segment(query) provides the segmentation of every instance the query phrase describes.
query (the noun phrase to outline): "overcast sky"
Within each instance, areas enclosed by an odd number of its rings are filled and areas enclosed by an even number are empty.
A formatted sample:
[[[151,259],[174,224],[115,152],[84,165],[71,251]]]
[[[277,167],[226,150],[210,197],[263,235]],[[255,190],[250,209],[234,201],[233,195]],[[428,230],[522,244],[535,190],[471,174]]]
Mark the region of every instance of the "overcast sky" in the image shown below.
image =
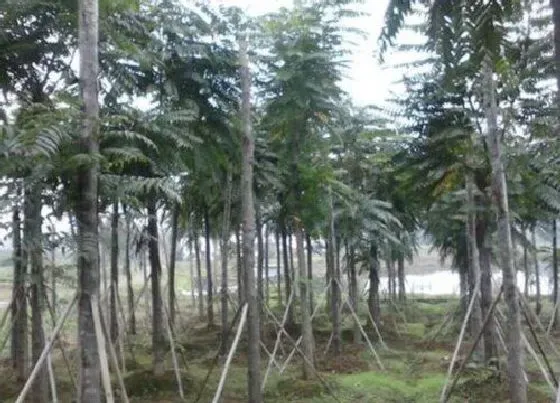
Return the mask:
[[[400,86],[392,84],[402,77],[402,73],[388,68],[388,64],[381,66],[378,62],[375,54],[378,36],[382,27],[384,14],[389,0],[367,0],[362,4],[355,5],[355,9],[369,14],[351,20],[352,26],[360,29],[370,37],[361,41],[351,48],[353,52],[350,67],[347,73],[347,77],[342,84],[344,90],[348,91],[356,104],[362,106],[373,104],[380,106],[390,95],[390,91],[397,91],[402,90]],[[238,6],[251,15],[258,15],[272,12],[281,7],[289,7],[293,4],[293,0],[208,0],[212,5]]]

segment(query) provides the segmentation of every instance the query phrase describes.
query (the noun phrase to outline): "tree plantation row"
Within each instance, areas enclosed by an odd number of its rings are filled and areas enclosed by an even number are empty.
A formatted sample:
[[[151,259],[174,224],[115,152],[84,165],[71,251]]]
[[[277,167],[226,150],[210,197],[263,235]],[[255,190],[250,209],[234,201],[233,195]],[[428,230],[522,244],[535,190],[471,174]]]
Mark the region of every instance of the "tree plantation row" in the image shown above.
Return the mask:
[[[242,401],[263,403],[273,370],[282,375],[290,360],[301,367],[297,377],[318,381],[329,399],[342,401],[319,367],[325,355],[340,361],[358,345],[364,346],[377,372],[390,372],[378,350],[392,353],[388,311],[404,316],[413,303],[407,293],[405,263],[412,264],[423,238],[452,266],[461,282],[458,316],[446,314],[434,338],[455,320],[453,351],[438,393],[440,402],[453,401],[464,367],[474,365],[478,371],[497,371],[507,379],[507,398],[513,403],[531,402],[530,375],[534,359],[548,394],[558,400],[559,355],[554,336],[559,320],[557,220],[560,209],[560,151],[557,140],[560,79],[560,0],[487,0],[407,1],[389,0],[379,38],[366,38],[354,25],[361,6],[352,0],[299,0],[272,13],[254,17],[237,7],[219,7],[209,1],[153,0],[0,0],[0,144],[3,227],[11,244],[11,293],[0,326],[0,352],[10,356],[6,365],[17,381],[18,395],[1,399],[39,402],[57,401],[54,350],[59,347],[75,387],[71,394],[78,402],[128,401],[127,345],[137,334],[149,334],[150,379],[175,378],[178,400],[200,402],[214,366],[223,368],[212,401],[219,402],[240,350],[245,374]],[[352,42],[378,42],[380,63],[402,76],[403,92],[386,101],[388,106],[357,107],[341,86]],[[181,336],[194,316],[220,344],[197,398],[184,380]],[[189,307],[179,291],[187,249],[193,302]],[[75,325],[75,371],[64,351],[62,331]],[[553,289],[550,315],[542,312],[541,276],[552,277]],[[328,338],[323,352],[319,316],[327,316]],[[382,269],[388,276],[387,297],[379,293]],[[400,53],[411,60],[400,65],[388,62]],[[361,84],[375,92],[379,76]],[[524,271],[526,284],[517,284],[517,271]],[[502,284],[493,283],[492,273],[500,270]],[[353,343],[343,336],[349,320]],[[138,307],[143,296],[147,311],[143,316]],[[135,267],[144,273],[140,288]],[[530,285],[536,285],[536,295],[529,298]]]

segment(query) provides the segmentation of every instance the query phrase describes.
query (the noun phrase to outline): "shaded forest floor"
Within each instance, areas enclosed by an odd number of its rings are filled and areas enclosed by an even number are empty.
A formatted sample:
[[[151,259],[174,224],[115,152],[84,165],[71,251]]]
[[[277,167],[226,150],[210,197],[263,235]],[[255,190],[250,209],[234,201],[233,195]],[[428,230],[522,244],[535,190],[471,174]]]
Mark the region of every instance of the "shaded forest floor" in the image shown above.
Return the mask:
[[[349,314],[345,315],[343,337],[343,354],[336,358],[331,351],[324,353],[331,331],[326,311],[321,307],[314,321],[316,345],[316,365],[323,383],[317,379],[301,381],[301,360],[296,355],[281,375],[274,365],[265,388],[265,402],[396,402],[438,402],[460,325],[459,318],[442,327],[444,317],[457,310],[458,300],[453,298],[412,300],[404,306],[384,305],[381,333],[387,348],[383,346],[364,314],[360,319],[385,368],[381,370],[376,364],[367,343],[353,344],[353,321]],[[217,387],[222,368],[222,362],[216,363],[216,354],[220,341],[220,329],[217,325],[210,328],[191,313],[183,312],[177,319],[176,339],[179,362],[187,402],[211,402]],[[137,325],[142,331],[137,335],[129,337],[126,346],[126,386],[131,402],[180,402],[171,354],[167,354],[167,371],[164,376],[156,378],[151,373],[151,338],[148,331],[149,323],[142,317]],[[507,402],[507,384],[504,371],[468,368],[461,377],[450,402]],[[58,348],[53,351],[53,364],[55,371],[59,402],[71,402],[75,395],[73,383],[77,377],[77,354],[75,342],[61,340],[65,348],[72,379]],[[242,339],[229,371],[221,401],[225,403],[246,402],[246,342]],[[537,366],[527,356],[530,402],[551,402],[552,394]],[[0,401],[14,401],[22,385],[16,382],[8,362],[3,359],[0,370]],[[272,351],[276,337],[273,323],[267,322],[263,329],[263,338],[268,350]],[[277,362],[282,366],[293,346],[284,336]],[[70,323],[65,330],[69,340],[75,333],[75,324]],[[269,358],[261,349],[263,372]],[[120,395],[117,380],[113,379],[115,395]],[[460,357],[470,348],[468,342],[462,346]],[[291,329],[292,337],[297,340],[299,329]],[[553,369],[560,368],[560,363],[551,358]],[[273,309],[278,317],[282,317],[281,308]],[[500,366],[505,367],[504,356]],[[272,300],[271,307],[278,305]]]

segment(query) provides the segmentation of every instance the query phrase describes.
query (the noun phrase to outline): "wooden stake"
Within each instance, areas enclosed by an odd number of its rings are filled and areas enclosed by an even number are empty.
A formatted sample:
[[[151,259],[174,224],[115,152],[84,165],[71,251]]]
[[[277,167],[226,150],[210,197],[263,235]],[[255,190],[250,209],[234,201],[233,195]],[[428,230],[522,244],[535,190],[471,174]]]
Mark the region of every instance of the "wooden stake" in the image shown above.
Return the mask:
[[[532,356],[544,377],[546,381],[554,393],[556,392],[556,388],[553,383],[551,379],[549,374],[545,368],[539,357],[527,339],[525,334],[523,333],[521,334],[523,345],[524,343],[526,348],[530,355]]]
[[[106,343],[102,328],[100,316],[100,308],[97,296],[93,295],[91,298],[91,306],[97,342],[98,351],[100,362],[101,377],[107,403],[114,403],[114,398],[112,390],[110,375],[106,350]]]
[[[122,393],[122,398],[125,403],[128,403],[129,401],[123,377],[118,364],[118,358],[114,348],[113,344],[109,342],[109,350],[113,367],[116,373],[118,382]],[[101,311],[99,313],[101,317],[104,326],[104,330],[103,335],[106,335],[109,328],[108,323],[106,318]]]
[[[170,323],[169,316],[164,303],[163,306],[163,311],[165,316],[164,321],[167,331],[170,343],[170,347],[172,358],[177,384],[179,390],[179,394],[182,400],[185,400],[182,382],[180,370],[177,359],[173,334],[172,329]]]
[[[449,392],[442,399],[443,402],[446,402],[449,397],[450,397],[457,382],[460,374],[463,370],[466,364],[474,352],[478,343],[479,343],[480,339],[484,333],[484,330],[488,324],[490,319],[493,315],[493,312],[501,297],[504,289],[500,286],[500,291],[498,295],[491,306],[490,310],[487,313],[482,323],[481,328],[476,336],[474,341],[466,357],[461,364],[449,388]]]
[[[445,403],[447,398],[447,389],[453,370],[454,365],[457,358],[458,353],[461,346],[467,325],[468,322],[473,309],[474,303],[479,290],[480,285],[478,281],[473,291],[466,315],[465,316],[455,348],[447,373],[446,380],[441,394],[440,401],[441,403]]]
[[[51,393],[52,403],[58,403],[58,401],[56,389],[56,385],[53,368],[52,363],[52,359],[50,351],[47,357],[47,365],[49,378]]]
[[[223,389],[229,368],[238,344],[240,339],[241,334],[245,324],[247,316],[248,305],[246,303],[243,307],[243,309],[237,331],[234,341],[231,347],[226,360],[220,379],[216,392],[212,401],[212,403],[218,403]]]
[[[302,341],[302,337],[300,336],[297,340],[294,346],[294,347],[284,362],[281,369],[280,370],[280,374],[283,374],[287,367],[289,363],[295,354],[296,353],[296,349],[298,348]]]
[[[28,393],[52,347],[56,338],[69,314],[77,299],[77,292],[68,305],[66,310],[56,325],[38,360],[36,362],[34,367],[17,399],[15,403],[23,403]]]

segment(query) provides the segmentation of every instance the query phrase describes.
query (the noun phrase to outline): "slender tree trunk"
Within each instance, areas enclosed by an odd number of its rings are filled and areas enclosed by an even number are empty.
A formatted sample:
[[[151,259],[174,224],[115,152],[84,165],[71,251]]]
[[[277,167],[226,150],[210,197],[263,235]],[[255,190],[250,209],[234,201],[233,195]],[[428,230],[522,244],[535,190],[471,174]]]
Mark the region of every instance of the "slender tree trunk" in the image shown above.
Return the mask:
[[[329,189],[329,203],[329,249],[328,247],[329,254],[330,288],[330,293],[331,301],[330,306],[331,310],[332,334],[332,344],[335,355],[340,355],[342,351],[342,339],[341,335],[342,331],[342,327],[340,311],[341,297],[341,291],[339,286],[341,278],[340,277],[340,267],[336,262],[336,239],[335,228],[334,205],[332,193]]]
[[[210,230],[209,213],[207,207],[204,213],[205,235],[205,240],[207,277],[207,318],[208,326],[214,326],[213,296],[213,280],[212,273],[211,254],[210,239],[211,235]]]
[[[468,299],[469,292],[468,279],[468,268],[464,267],[458,267],[459,271],[460,281],[460,293],[461,311],[462,315],[465,315],[467,311]]]
[[[285,289],[286,301],[288,301],[290,296],[292,292],[292,284],[291,280],[289,260],[288,255],[289,253],[287,243],[287,235],[285,225],[282,221],[282,246],[283,252]],[[289,327],[293,327],[295,320],[294,316],[293,303],[288,308],[287,323]]]
[[[493,301],[492,288],[492,269],[491,262],[492,250],[490,235],[487,230],[488,226],[487,220],[482,216],[476,222],[476,235],[477,245],[479,252],[479,256],[481,299],[480,303],[481,305],[482,316],[486,317],[491,307]],[[493,358],[497,356],[496,332],[494,316],[490,316],[484,329],[484,358],[487,363]]]
[[[394,300],[395,298],[395,277],[394,266],[391,254],[391,250],[389,247],[388,252],[388,256],[386,260],[386,264],[388,276],[388,293],[389,299]]]
[[[281,287],[281,266],[280,243],[280,234],[277,228],[275,231],[275,236],[276,258],[276,274],[278,301],[279,306],[281,306],[283,302],[282,292]]]
[[[195,272],[195,267],[194,246],[193,248],[194,241],[191,233],[191,238],[189,242],[189,271],[191,286],[191,294],[192,304],[193,308],[196,307],[196,299],[195,292],[197,285],[196,277]]]
[[[556,330],[558,328],[560,319],[560,311],[557,307],[557,303],[559,298],[558,281],[558,252],[557,233],[558,235],[557,226],[557,221],[555,218],[552,223],[552,258],[553,280],[553,303],[554,309],[553,315],[555,316],[555,320],[553,322],[553,326]]]
[[[533,264],[535,272],[536,290],[536,314],[540,316],[541,308],[541,300],[540,277],[540,271],[538,257],[538,252],[536,240],[536,225],[533,225],[531,229],[531,236],[532,250]]]
[[[242,181],[243,239],[243,262],[244,262],[246,298],[248,306],[248,403],[260,403],[264,401],[261,389],[260,370],[260,347],[259,343],[260,329],[259,300],[255,283],[254,273],[255,211],[255,207],[253,195],[253,181],[254,149],[255,145],[251,127],[251,103],[250,99],[251,81],[247,51],[247,40],[244,36],[240,40],[240,52],[242,99],[243,138],[242,145]]]
[[[307,279],[309,287],[308,288],[309,301],[310,311],[313,312],[314,308],[313,282],[313,276],[312,257],[313,253],[311,235],[306,231],[305,238],[306,242],[307,262]]]
[[[43,258],[42,235],[42,184],[38,182],[25,184],[25,204],[27,204],[24,225],[24,242],[28,251],[31,269],[30,297],[31,313],[31,344],[32,366],[38,361],[44,347],[45,341],[42,314],[45,300],[44,289]],[[43,365],[33,384],[31,395],[33,402],[49,402],[47,369],[46,365]]]
[[[164,373],[165,344],[162,301],[160,276],[162,271],[159,250],[159,246],[156,209],[156,199],[154,194],[149,196],[147,205],[148,221],[149,251],[149,257],[151,269],[152,303],[152,332],[153,370],[154,376],[162,376]]]
[[[175,274],[176,260],[178,236],[178,225],[179,207],[177,203],[173,207],[171,222],[171,240],[168,273],[168,298],[169,320],[173,329],[175,326],[175,319],[176,315],[175,308],[176,304],[175,302],[176,298],[175,289]]]
[[[22,222],[20,212],[19,199],[14,205],[12,213],[13,235],[13,262],[14,266],[11,313],[13,324],[11,337],[12,359],[13,368],[15,372],[16,380],[19,382],[25,381],[27,377],[28,359],[28,342],[27,301],[25,280],[27,272],[27,255],[24,251],[22,243]],[[18,200],[21,193],[18,188]]]
[[[236,244],[237,266],[237,274],[238,296],[238,300],[241,305],[245,300],[244,280],[245,276],[244,271],[244,266],[242,258],[242,244],[240,231],[239,226],[236,231]]]
[[[114,344],[118,341],[118,323],[117,304],[118,282],[118,266],[119,244],[118,230],[119,216],[118,202],[114,202],[113,207],[113,211],[111,217],[111,245],[110,268],[110,275],[111,279],[110,290],[110,341]]]
[[[523,246],[523,261],[525,277],[524,292],[525,297],[528,298],[529,296],[529,287],[531,272],[530,274],[528,259],[528,250],[526,241],[524,239]],[[522,225],[522,232],[524,237],[527,238],[527,230],[525,225]]]
[[[195,260],[197,277],[198,299],[198,313],[201,320],[204,316],[204,297],[203,292],[202,271],[201,264],[200,241],[199,236],[197,231],[194,227],[199,223],[194,223],[193,228],[193,239],[195,255]]]
[[[404,257],[401,252],[398,258],[397,263],[398,288],[398,298],[401,303],[404,303],[406,300],[406,289],[405,282],[406,278],[405,273],[405,262]]]
[[[289,271],[290,283],[292,284],[294,293],[294,297],[298,298],[298,291],[297,286],[293,285],[297,281],[296,278],[295,267],[294,263],[293,248],[292,235],[292,231],[288,232],[288,242],[289,264]]]
[[[262,233],[263,232],[263,228],[260,215],[260,208],[258,203],[256,203],[256,226],[257,248],[257,289],[259,300],[259,306],[263,307],[264,295],[264,245]]]
[[[486,94],[485,99],[485,111],[488,128],[488,141],[491,154],[492,176],[492,192],[495,205],[497,207],[498,237],[500,252],[500,260],[502,272],[504,299],[508,308],[507,319],[507,325],[508,369],[510,398],[512,403],[527,403],[527,383],[524,376],[524,361],[522,341],[521,315],[516,280],[516,274],[513,262],[513,252],[510,223],[507,186],[502,153],[500,135],[498,131],[498,105],[495,97],[496,93],[495,84],[489,58],[486,59],[484,69],[484,73]]]
[[[221,345],[222,349],[221,354],[224,355],[227,353],[228,323],[228,264],[229,250],[230,224],[232,192],[232,173],[230,168],[227,174],[226,193],[223,216],[222,226],[221,249],[221,315],[222,341]]]
[[[304,238],[302,224],[297,218],[294,227],[296,242],[296,248],[298,268],[300,283],[301,309],[302,315],[302,342],[303,352],[307,359],[303,363],[303,379],[308,380],[314,376],[314,341],[311,316],[311,312],[309,302],[309,285],[307,279],[307,267],[305,255]]]
[[[264,300],[268,307],[269,301],[269,291],[270,286],[269,275],[270,275],[269,270],[269,233],[268,229],[269,227],[267,223],[264,230],[264,270],[265,284],[265,288],[264,292],[265,296]]]
[[[370,251],[371,255],[370,258],[369,277],[368,308],[371,315],[376,324],[380,326],[380,314],[379,291],[379,279],[378,270],[379,266],[378,253],[378,249],[376,245],[372,245]]]
[[[482,326],[483,316],[481,307],[480,286],[481,278],[479,254],[476,239],[476,203],[474,193],[474,179],[471,174],[467,174],[465,180],[466,184],[467,198],[466,202],[467,206],[467,221],[466,230],[467,248],[469,260],[469,279],[471,292],[471,296],[474,300],[470,323],[470,329],[471,333],[475,338],[482,330]],[[477,343],[475,351],[473,356],[476,360],[480,360],[484,359],[484,341]]]
[[[95,162],[80,167],[77,177],[76,215],[78,230],[78,284],[79,288],[78,319],[78,336],[80,351],[80,365],[78,402],[101,403],[100,372],[100,365],[91,306],[91,297],[99,295],[98,214],[97,196],[98,168]],[[80,143],[81,152],[94,156],[99,153],[98,130],[98,117],[99,111],[97,78],[99,66],[98,57],[98,25],[99,19],[98,0],[79,0],[79,22],[80,84],[83,115]]]
[[[355,265],[355,254],[354,249],[351,245],[348,249],[348,269],[350,302],[355,313],[359,316],[359,297],[358,284],[357,271]],[[353,340],[355,344],[361,343],[362,339],[361,331],[360,327],[358,323],[354,322],[353,327]]]
[[[128,320],[128,328],[130,334],[135,335],[136,333],[136,322],[134,302],[134,292],[132,276],[130,264],[130,250],[131,246],[130,241],[130,234],[131,230],[130,225],[130,217],[127,215],[126,206],[123,206],[123,212],[125,216],[126,224],[125,256],[124,268],[125,270],[127,282],[127,290]]]

